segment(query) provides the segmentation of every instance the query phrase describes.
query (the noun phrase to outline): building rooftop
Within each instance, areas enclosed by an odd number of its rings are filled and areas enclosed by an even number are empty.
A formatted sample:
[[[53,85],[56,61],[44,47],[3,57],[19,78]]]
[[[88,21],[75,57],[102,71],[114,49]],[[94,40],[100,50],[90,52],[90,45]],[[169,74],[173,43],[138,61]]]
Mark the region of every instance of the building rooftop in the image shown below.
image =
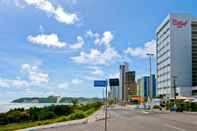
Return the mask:
[[[163,27],[170,18],[170,16],[174,15],[178,15],[181,16],[179,15],[186,16],[193,16],[189,13],[171,13],[167,15],[167,16],[157,28],[156,31],[156,33],[158,33],[162,27]],[[192,20],[197,21],[197,17],[192,17]]]

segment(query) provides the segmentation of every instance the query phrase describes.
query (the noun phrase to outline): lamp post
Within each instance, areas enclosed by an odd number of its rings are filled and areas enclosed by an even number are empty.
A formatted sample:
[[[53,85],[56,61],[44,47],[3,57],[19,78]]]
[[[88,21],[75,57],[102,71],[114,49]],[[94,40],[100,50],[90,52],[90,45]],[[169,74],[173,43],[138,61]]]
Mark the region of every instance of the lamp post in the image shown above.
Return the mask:
[[[150,104],[152,100],[152,78],[151,80],[152,74],[152,56],[154,56],[154,54],[152,53],[148,53],[145,55],[149,56],[149,73],[150,77],[149,80],[149,84],[148,88],[149,86],[148,91],[148,103]]]
[[[177,76],[173,76],[173,88],[174,92],[173,90],[174,96],[174,108],[176,111],[176,82]]]
[[[108,112],[107,107],[108,102],[107,89],[107,85],[109,84],[106,84],[106,87],[105,94],[106,92],[105,96],[106,94],[105,99],[105,103],[106,101],[105,106],[105,131],[107,131],[107,110]],[[106,78],[106,83],[108,83],[107,80]]]

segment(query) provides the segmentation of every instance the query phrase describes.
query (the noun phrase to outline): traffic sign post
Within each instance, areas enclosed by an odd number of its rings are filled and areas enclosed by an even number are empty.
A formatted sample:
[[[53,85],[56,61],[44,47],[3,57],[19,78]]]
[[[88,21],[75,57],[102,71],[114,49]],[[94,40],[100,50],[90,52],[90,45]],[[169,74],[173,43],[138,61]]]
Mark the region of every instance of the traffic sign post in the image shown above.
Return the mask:
[[[117,78],[112,78],[114,79],[109,79],[109,84],[110,88],[115,88],[115,93],[114,95],[114,90],[113,92],[114,89],[111,89],[112,91],[112,95],[113,99],[115,95],[115,102],[116,103],[117,103],[119,98],[119,88],[118,90],[119,84],[119,79]]]
[[[94,87],[106,87],[107,83],[107,80],[95,80],[94,83]]]
[[[107,85],[107,80],[95,80],[94,83],[94,87],[105,87],[106,88],[106,92],[104,93],[106,93],[105,102],[105,131],[107,131],[107,99],[108,101],[107,94],[107,87],[108,83]]]

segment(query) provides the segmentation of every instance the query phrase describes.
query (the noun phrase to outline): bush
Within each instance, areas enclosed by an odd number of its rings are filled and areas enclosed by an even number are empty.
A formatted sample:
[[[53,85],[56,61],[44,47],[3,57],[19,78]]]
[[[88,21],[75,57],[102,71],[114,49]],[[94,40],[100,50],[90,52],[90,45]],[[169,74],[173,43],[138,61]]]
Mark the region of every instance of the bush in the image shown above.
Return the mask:
[[[54,104],[53,106],[47,107],[46,106],[46,110],[48,110],[54,112],[57,116],[68,115],[74,112],[74,108],[73,110],[72,106],[68,105],[57,105],[55,106]]]
[[[187,102],[182,101],[178,100],[176,102],[177,111],[179,112],[186,111],[191,111],[196,112],[197,110],[197,103]],[[174,103],[172,100],[171,102],[167,102],[166,105],[166,109],[168,110],[173,108],[174,104]]]
[[[21,123],[21,124],[25,122],[25,123],[37,122],[39,123],[40,121],[47,120],[43,123],[40,124],[46,124],[50,122],[55,123],[53,122],[63,121],[79,119],[86,117],[94,112],[101,107],[102,103],[101,102],[97,102],[95,103],[91,103],[84,105],[55,105],[47,107],[40,108],[34,107],[31,108],[26,110],[22,108],[14,109],[6,113],[1,113],[0,116],[0,125],[4,125],[16,123]]]
[[[191,103],[191,111],[197,112],[197,103]]]
[[[71,120],[81,119],[86,117],[85,113],[81,111],[74,113],[69,116],[68,119]]]
[[[88,116],[92,114],[92,113],[96,111],[94,108],[93,109],[89,109],[89,110],[85,112],[86,116]]]
[[[39,113],[38,120],[43,120],[56,118],[56,114],[54,112],[50,111],[42,111]]]
[[[166,110],[170,110],[172,108],[173,104],[172,102],[168,101],[166,103]]]
[[[160,106],[159,105],[155,105],[154,104],[153,109],[160,109]]]

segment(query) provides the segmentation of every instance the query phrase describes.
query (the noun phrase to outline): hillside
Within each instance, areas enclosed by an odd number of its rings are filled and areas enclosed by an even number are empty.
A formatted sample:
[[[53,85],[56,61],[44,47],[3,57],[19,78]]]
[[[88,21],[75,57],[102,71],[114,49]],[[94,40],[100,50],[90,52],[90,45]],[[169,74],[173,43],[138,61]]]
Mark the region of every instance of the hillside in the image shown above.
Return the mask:
[[[62,97],[62,98],[55,96],[50,96],[45,98],[34,97],[30,97],[32,98],[28,97],[20,98],[12,101],[12,103],[57,103],[58,98],[59,99],[59,103],[72,103],[73,100],[76,100],[81,103],[92,102],[98,101],[102,101],[102,99],[98,98],[91,98],[77,97],[79,98],[75,97]]]

